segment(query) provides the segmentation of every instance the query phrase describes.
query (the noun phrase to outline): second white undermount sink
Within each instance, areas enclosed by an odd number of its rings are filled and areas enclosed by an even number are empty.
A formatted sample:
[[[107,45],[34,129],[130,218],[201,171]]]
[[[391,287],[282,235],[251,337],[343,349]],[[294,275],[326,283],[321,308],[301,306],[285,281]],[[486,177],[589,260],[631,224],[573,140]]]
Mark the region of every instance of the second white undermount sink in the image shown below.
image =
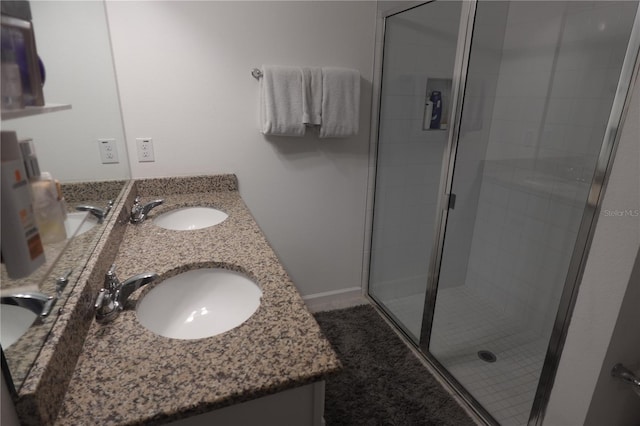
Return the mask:
[[[0,307],[0,343],[5,350],[19,339],[30,327],[36,319],[37,315],[28,309],[18,306],[3,304]]]
[[[153,219],[153,223],[160,227],[171,230],[195,230],[210,227],[218,224],[227,219],[228,215],[222,211],[209,207],[187,207],[174,210],[161,214]]]
[[[74,212],[72,213],[67,213],[67,217],[64,222],[67,238],[78,236],[88,231],[94,227],[98,222],[97,218],[87,212]]]
[[[198,339],[212,336],[226,332],[240,325],[250,318],[259,308],[262,290],[251,280],[241,273],[219,268],[203,268],[188,271],[167,279],[150,290],[139,303],[136,310],[139,322],[149,330],[161,336],[178,339]]]

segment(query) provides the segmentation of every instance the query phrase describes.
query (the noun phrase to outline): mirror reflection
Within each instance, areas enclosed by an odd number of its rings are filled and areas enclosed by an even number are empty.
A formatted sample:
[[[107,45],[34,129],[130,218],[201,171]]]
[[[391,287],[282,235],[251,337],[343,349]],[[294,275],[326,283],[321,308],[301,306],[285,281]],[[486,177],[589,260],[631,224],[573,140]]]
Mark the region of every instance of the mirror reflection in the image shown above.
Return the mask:
[[[2,346],[13,383],[18,391],[58,315],[111,217],[101,218],[101,214],[108,210],[109,201],[117,203],[119,195],[130,174],[106,17],[103,2],[31,1],[30,5],[38,52],[47,73],[43,89],[46,104],[70,104],[72,108],[47,114],[6,120],[2,124],[2,131],[15,131],[19,140],[32,139],[41,171],[49,172],[53,178],[60,181],[66,205],[65,238],[44,245],[46,262],[27,277],[11,280],[3,263],[0,290],[3,302],[0,306]],[[107,158],[101,154],[100,146],[107,142],[111,148]]]

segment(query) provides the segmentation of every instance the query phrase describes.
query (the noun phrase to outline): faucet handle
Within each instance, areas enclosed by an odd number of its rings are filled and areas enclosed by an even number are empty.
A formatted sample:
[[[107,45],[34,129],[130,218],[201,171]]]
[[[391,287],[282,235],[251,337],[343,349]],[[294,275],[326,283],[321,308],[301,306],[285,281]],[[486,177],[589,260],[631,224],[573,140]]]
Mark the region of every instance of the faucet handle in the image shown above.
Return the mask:
[[[114,204],[114,200],[113,199],[109,199],[111,200],[108,200],[106,208],[104,210],[104,217],[106,217],[111,210]]]
[[[131,210],[130,222],[135,224],[143,222],[146,218],[150,210],[164,203],[164,199],[157,199],[143,205],[139,201],[139,195],[135,200]]]
[[[73,269],[70,269],[65,275],[61,276],[56,279],[56,293],[59,298],[67,285],[69,281],[69,278],[73,271]]]
[[[103,287],[99,292],[94,305],[94,308],[97,309],[101,308],[103,304],[106,291]]]
[[[102,288],[99,293],[97,297],[95,302],[94,307],[96,311],[96,321],[103,323],[108,322],[115,318],[118,314],[121,307],[114,296],[114,294],[108,289]]]
[[[108,271],[106,273],[107,276],[112,277],[115,275],[116,264],[114,262],[110,267]]]
[[[119,285],[119,281],[115,272],[116,266],[114,262],[109,269],[105,274],[104,283],[104,288],[112,292],[116,290]]]
[[[131,208],[130,218],[130,222],[133,223],[137,223],[139,220],[139,216],[142,209],[142,206],[140,202],[140,197],[139,195],[135,197],[134,202]]]

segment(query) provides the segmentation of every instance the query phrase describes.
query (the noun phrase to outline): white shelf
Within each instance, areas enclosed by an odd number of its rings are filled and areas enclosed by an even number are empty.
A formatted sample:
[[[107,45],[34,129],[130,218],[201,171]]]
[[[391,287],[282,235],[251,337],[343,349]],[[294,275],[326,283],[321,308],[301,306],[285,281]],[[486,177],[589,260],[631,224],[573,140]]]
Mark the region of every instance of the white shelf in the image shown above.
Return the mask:
[[[12,110],[3,110],[1,113],[1,118],[3,121],[8,120],[25,117],[39,115],[59,111],[71,109],[71,104],[49,104],[39,107],[25,107],[24,109]]]

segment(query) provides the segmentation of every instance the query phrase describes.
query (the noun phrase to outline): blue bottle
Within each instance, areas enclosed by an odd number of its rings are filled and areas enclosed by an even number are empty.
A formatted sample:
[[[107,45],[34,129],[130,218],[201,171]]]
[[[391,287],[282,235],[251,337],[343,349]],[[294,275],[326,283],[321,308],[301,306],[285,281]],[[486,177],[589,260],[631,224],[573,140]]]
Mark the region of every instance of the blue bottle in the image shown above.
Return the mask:
[[[432,115],[430,125],[430,129],[440,129],[440,125],[442,117],[442,99],[440,91],[432,91],[430,99],[433,105],[432,110]]]

